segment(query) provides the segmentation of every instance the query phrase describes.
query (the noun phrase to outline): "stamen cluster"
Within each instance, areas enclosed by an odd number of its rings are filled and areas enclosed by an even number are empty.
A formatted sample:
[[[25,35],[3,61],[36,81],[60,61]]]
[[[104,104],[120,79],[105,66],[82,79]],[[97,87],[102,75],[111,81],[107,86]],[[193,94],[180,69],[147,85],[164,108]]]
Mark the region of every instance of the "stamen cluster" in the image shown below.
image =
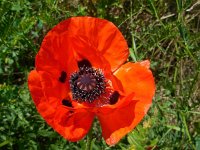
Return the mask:
[[[91,103],[92,102],[99,97],[100,97],[101,94],[105,92],[106,85],[105,78],[101,70],[99,69],[95,69],[91,67],[85,66],[79,68],[79,71],[78,71],[74,73],[70,76],[70,88],[72,92],[73,99],[79,102],[87,102]]]

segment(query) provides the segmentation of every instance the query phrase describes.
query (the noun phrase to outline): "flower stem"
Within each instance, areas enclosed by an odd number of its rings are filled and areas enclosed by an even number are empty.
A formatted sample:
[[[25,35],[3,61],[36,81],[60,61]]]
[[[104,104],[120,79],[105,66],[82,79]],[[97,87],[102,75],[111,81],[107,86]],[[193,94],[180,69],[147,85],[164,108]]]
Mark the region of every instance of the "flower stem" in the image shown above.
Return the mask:
[[[87,141],[85,150],[92,150],[92,144],[93,140],[92,133],[92,126],[87,136]]]

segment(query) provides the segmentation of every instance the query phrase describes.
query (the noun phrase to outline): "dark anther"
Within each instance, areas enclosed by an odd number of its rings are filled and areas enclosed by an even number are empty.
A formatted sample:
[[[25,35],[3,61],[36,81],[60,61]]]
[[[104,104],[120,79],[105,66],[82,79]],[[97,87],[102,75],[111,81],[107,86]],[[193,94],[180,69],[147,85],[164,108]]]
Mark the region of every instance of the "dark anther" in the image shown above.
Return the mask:
[[[68,100],[64,99],[63,98],[62,103],[64,106],[73,107],[71,102]]]
[[[64,71],[62,71],[60,77],[59,76],[59,81],[63,83],[65,82],[67,77],[67,73]]]
[[[119,94],[117,91],[114,91],[112,95],[110,97],[110,104],[112,105],[116,104],[120,95]]]
[[[92,67],[91,63],[86,59],[84,59],[80,61],[78,63],[79,70],[81,67],[88,67],[88,68]]]

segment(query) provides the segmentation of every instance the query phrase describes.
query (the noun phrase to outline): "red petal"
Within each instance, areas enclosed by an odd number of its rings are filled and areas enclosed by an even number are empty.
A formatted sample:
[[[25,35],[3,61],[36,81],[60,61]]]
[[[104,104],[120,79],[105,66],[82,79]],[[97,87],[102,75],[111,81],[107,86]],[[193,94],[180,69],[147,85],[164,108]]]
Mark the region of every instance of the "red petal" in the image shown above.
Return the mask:
[[[115,73],[116,77],[120,80],[124,89],[124,95],[119,97],[121,98],[118,103],[112,106],[104,107],[97,113],[99,119],[102,127],[103,136],[107,143],[107,144],[112,145],[116,144],[121,138],[129,132],[140,122],[147,112],[151,104],[153,96],[155,92],[155,87],[154,80],[153,76],[151,72],[148,68],[149,64],[147,60],[146,62],[134,63],[128,63],[120,67]],[[125,96],[125,98],[122,97]]]
[[[92,113],[90,113],[84,109],[78,109],[74,111],[72,110],[67,109],[62,106],[60,107],[59,107],[55,117],[54,120],[55,128],[62,136],[68,140],[73,141],[77,141],[83,138],[88,132],[89,131],[94,118],[94,114]]]
[[[51,43],[56,43],[54,44],[50,44],[56,46],[51,48],[58,53],[59,51],[57,48],[61,45],[67,45],[72,43],[68,42],[62,43],[57,38],[57,36],[61,36],[64,32],[65,33],[65,37],[67,36],[80,37],[86,37],[84,38],[88,43],[88,44],[94,46],[93,50],[100,52],[100,55],[104,57],[109,63],[111,66],[112,71],[116,70],[117,68],[125,62],[128,57],[129,52],[128,51],[128,47],[126,42],[124,38],[121,33],[114,24],[106,20],[102,19],[95,18],[89,17],[73,17],[71,18],[66,20],[60,23],[53,28],[48,35],[50,39]],[[89,49],[81,49],[82,53],[82,54],[87,53],[88,54]],[[63,56],[65,52],[61,51],[60,51]],[[53,40],[53,36],[56,39],[56,40]],[[48,40],[49,40],[46,37],[44,38]],[[76,47],[74,47],[77,51]],[[67,49],[70,50],[72,49]]]
[[[50,126],[54,128],[56,131],[67,139],[72,141],[76,141],[82,139],[87,133],[88,132],[94,117],[94,114],[89,112],[84,109],[79,108],[79,109],[63,106],[61,102],[58,98],[44,95],[43,89],[44,89],[42,85],[44,84],[41,79],[42,78],[38,72],[34,70],[29,74],[28,81],[28,86],[37,109],[40,114]],[[49,92],[53,92],[53,90]]]
[[[130,103],[120,108],[109,109],[103,108],[100,111],[99,109],[99,114],[97,114],[99,120],[101,125],[102,130],[102,134],[105,140],[108,145],[114,145],[124,136],[129,132],[137,125],[141,118],[135,116],[135,112],[136,102],[138,101],[133,101]]]
[[[74,72],[78,70],[78,61],[80,61],[84,59],[86,59],[91,63],[93,67],[97,68],[101,68],[105,73],[110,73],[110,66],[108,62],[93,45],[90,44],[90,42],[86,36],[76,35],[72,35],[66,29],[66,27],[62,34],[56,30],[60,30],[60,24],[57,25],[57,26],[50,31],[44,39],[39,52],[38,53],[36,59],[36,70],[39,71],[43,71],[47,72],[53,76],[53,77],[57,78],[59,77],[61,72],[63,71],[67,72],[68,77],[68,81],[70,76],[73,72]]]
[[[73,51],[74,47],[71,41],[73,40],[69,37],[66,37],[66,34],[58,34],[57,31],[52,29],[45,37],[43,41],[40,49],[36,57],[36,70],[39,71],[44,71],[48,72],[54,76],[54,77],[58,77],[59,76],[61,71],[64,71],[68,73],[68,75],[77,70],[77,65],[76,61],[74,57],[74,53]]]
[[[77,37],[72,37],[71,43],[73,44],[74,56],[77,61],[82,61],[80,60],[87,59],[92,65],[92,67],[101,69],[105,72],[103,73],[111,73],[110,65],[108,61],[103,57],[102,56],[98,51],[90,42],[87,38],[88,37],[82,36],[75,36]]]
[[[41,83],[39,75],[36,70],[34,70],[30,72],[28,79],[28,86],[31,93],[31,95],[36,106],[39,104],[41,99],[42,99],[43,95]]]
[[[146,99],[150,99],[150,102],[154,94],[155,90],[155,85],[153,76],[151,72],[148,68],[149,68],[149,62],[147,61],[142,61],[144,62],[130,63],[130,62],[123,65],[117,70],[114,74],[121,82],[125,92],[125,95],[129,95],[130,93],[134,92],[135,96],[134,98],[135,100],[139,100],[144,99],[146,102]]]
[[[55,112],[55,108],[50,105],[47,101],[46,97],[44,95],[42,86],[41,82],[41,78],[37,72],[37,71],[34,70],[30,72],[28,79],[28,86],[33,100],[35,104],[38,111],[41,115],[47,122],[49,124],[52,126],[52,119],[50,119],[54,116]]]
[[[55,77],[51,74],[47,72],[43,71],[39,71],[38,73],[40,76],[41,84],[43,88],[42,89],[45,95],[49,102],[50,103],[55,103],[55,107],[56,105],[56,104],[60,102],[61,100],[66,98],[66,96],[67,98],[70,91],[69,87],[69,83],[67,80],[65,83],[61,83],[59,80],[59,77]]]

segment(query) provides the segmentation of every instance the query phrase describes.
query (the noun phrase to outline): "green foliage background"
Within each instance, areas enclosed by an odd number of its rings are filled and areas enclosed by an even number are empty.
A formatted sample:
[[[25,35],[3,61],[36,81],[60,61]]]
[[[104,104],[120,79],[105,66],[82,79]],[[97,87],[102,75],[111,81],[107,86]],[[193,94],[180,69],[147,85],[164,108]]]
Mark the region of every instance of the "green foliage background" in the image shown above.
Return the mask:
[[[103,149],[107,150],[111,149],[136,150],[164,149],[162,150],[181,149],[188,150],[195,149],[200,150],[200,47],[200,0],[92,0],[46,0],[42,1],[32,0],[0,0],[0,106],[0,149],[7,150],[15,149],[18,150],[45,150],[84,149],[86,139],[76,143],[72,143],[65,140],[50,128],[38,114],[30,96],[27,86],[27,75],[34,67],[34,58],[46,33],[55,25],[61,21],[72,16],[92,16],[104,18],[113,22],[121,31],[127,40],[129,45],[130,51],[129,61],[137,61],[147,59],[151,60],[151,68],[155,77],[157,88],[153,104],[148,114],[138,126],[115,146],[111,147],[107,146],[101,137],[101,131],[97,121],[95,122],[93,135],[94,139],[92,148],[96,150]]]

